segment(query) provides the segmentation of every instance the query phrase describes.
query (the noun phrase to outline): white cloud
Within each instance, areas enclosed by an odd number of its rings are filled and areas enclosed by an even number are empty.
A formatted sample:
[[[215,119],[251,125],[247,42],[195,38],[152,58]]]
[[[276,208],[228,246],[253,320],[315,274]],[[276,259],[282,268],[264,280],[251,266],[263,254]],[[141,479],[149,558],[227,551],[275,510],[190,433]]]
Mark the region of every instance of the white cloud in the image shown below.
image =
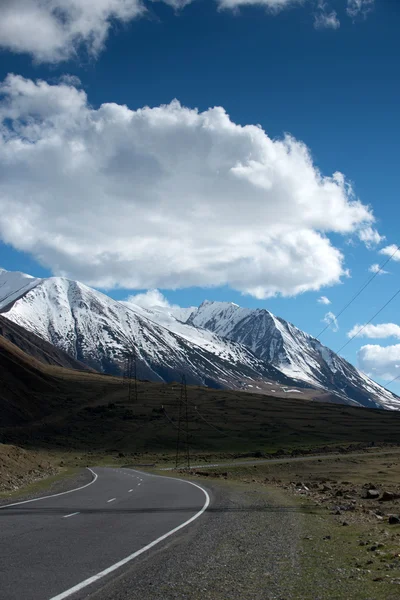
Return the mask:
[[[331,10],[328,4],[323,0],[319,0],[318,5],[318,9],[314,16],[314,27],[317,29],[338,29],[340,26],[340,22],[338,18],[335,10]]]
[[[81,49],[85,49],[91,57],[96,57],[103,49],[111,29],[115,23],[127,23],[148,13],[146,6],[150,0],[0,0],[0,47],[16,53],[28,53],[38,62],[58,63],[76,57]],[[263,6],[269,13],[276,14],[282,10],[297,6],[308,6],[312,12],[315,5],[314,0],[215,0],[218,8],[236,10],[241,7],[252,6]],[[318,10],[314,22],[315,28],[338,28],[340,23],[335,10],[331,10],[325,0],[318,0]],[[373,7],[375,0],[347,0],[347,14],[353,19],[360,16],[365,17]],[[179,11],[194,0],[162,0],[174,9]]]
[[[384,271],[378,263],[376,263],[371,265],[370,266],[368,270],[368,271],[375,274],[377,273],[380,275],[388,274],[389,272],[385,270]]]
[[[387,246],[379,251],[380,254],[385,255],[386,255],[393,258],[391,259],[395,261],[400,261],[400,250],[398,246],[394,244]]]
[[[0,10],[0,47],[19,53],[30,53],[38,62],[57,62],[69,59],[74,56],[80,47],[84,46],[91,56],[95,56],[102,50],[110,29],[114,21],[126,22],[143,14],[145,9],[140,0],[2,0]]]
[[[359,337],[378,338],[396,337],[400,338],[400,326],[396,324],[392,323],[384,323],[376,325],[370,324],[364,326],[357,324],[347,333],[347,337],[351,338],[355,336]],[[356,334],[363,328],[359,335]]]
[[[336,316],[333,312],[327,312],[323,320],[321,321],[328,325],[333,332],[337,332],[339,329],[339,325]]]
[[[243,6],[255,5],[264,7],[273,12],[278,12],[283,9],[291,7],[295,5],[303,4],[305,0],[216,0],[218,4],[221,8],[227,8],[234,9],[238,7]]]
[[[160,291],[156,289],[152,289],[147,291],[147,292],[129,296],[125,302],[134,304],[148,309],[155,308],[161,308],[165,309],[180,308],[178,305],[172,305],[167,299]]]
[[[347,8],[346,10],[348,15],[353,19],[361,16],[365,18],[370,11],[374,8],[374,0],[347,0]]]
[[[64,274],[103,288],[122,287],[140,289],[227,285],[262,299],[276,294],[293,295],[337,283],[345,273],[342,254],[327,237],[330,232],[350,235],[374,220],[370,210],[355,198],[343,175],[323,176],[313,164],[309,151],[303,143],[289,136],[274,141],[258,126],[241,126],[234,123],[220,106],[200,112],[182,106],[176,101],[164,106],[134,110],[110,102],[95,110],[88,104],[85,92],[64,84],[50,85],[43,81],[35,82],[10,74],[0,88],[0,238],[17,248],[29,252],[56,274]]]
[[[400,344],[384,347],[377,345],[366,345],[360,348],[358,352],[358,364],[361,369],[369,375],[373,377],[380,377],[386,380],[391,380],[400,375]]]
[[[63,74],[59,79],[59,83],[65,84],[69,86],[80,87],[82,83],[79,77],[69,74]]]
[[[317,299],[317,302],[324,305],[328,305],[332,303],[331,302],[326,296],[322,296]]]
[[[385,236],[381,236],[376,230],[369,226],[362,229],[358,232],[358,236],[361,241],[365,243],[366,247],[370,249],[382,242],[385,238]]]

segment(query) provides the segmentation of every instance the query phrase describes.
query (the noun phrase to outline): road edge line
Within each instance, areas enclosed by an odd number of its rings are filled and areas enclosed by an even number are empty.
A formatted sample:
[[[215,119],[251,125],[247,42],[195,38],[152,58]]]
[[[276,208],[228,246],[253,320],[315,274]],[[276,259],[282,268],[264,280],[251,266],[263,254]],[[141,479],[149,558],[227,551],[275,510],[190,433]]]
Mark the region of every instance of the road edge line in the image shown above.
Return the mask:
[[[67,491],[32,499],[4,505],[0,506],[0,510],[5,508],[19,505],[37,501],[45,499],[59,496],[71,493],[77,491],[81,490],[93,484],[98,478],[98,476],[91,468],[87,467],[85,468],[90,471],[94,476],[91,482],[80,487],[72,489]]]
[[[207,491],[199,485],[188,480],[168,477],[163,476],[167,479],[172,479],[189,484],[199,489],[204,493],[206,500],[201,510],[185,522],[166,533],[147,545],[95,575],[85,580],[62,593],[52,597],[48,600],[63,600],[104,577],[123,566],[161,542],[199,518],[207,509],[210,503],[210,497]],[[162,476],[145,473],[149,475],[163,478]]]

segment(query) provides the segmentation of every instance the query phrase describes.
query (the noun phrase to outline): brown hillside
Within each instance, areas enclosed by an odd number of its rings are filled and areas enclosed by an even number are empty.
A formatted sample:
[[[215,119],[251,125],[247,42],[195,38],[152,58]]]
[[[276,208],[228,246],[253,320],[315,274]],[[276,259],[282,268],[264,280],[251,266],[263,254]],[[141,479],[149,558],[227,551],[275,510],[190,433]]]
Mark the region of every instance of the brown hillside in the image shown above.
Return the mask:
[[[137,400],[132,385],[130,400],[127,382],[119,378],[46,365],[29,356],[10,342],[0,337],[0,442],[43,448],[110,451],[127,453],[148,451],[173,453],[176,445],[181,384],[163,384],[138,381]],[[268,453],[281,449],[288,451],[304,448],[313,448],[333,444],[370,443],[398,443],[400,439],[400,412],[357,408],[302,399],[281,398],[235,391],[218,390],[190,385],[187,389],[188,399],[188,424],[190,445],[193,452],[214,454],[255,452]]]
[[[20,326],[0,315],[0,335],[10,341],[29,355],[37,359],[41,362],[48,365],[54,365],[67,368],[93,372],[89,367],[73,358],[68,354]]]

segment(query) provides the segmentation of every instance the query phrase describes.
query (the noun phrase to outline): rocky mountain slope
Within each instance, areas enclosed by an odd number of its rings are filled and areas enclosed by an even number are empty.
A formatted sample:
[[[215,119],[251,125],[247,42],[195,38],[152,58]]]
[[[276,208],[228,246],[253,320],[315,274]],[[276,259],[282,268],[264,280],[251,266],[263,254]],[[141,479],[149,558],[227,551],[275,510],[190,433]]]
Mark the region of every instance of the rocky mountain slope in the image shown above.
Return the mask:
[[[142,309],[133,310],[129,305],[117,302],[107,296],[80,283],[62,278],[51,278],[39,280],[25,292],[17,278],[13,277],[13,284],[24,293],[10,304],[8,297],[4,299],[0,309],[4,311],[3,316],[66,352],[75,359],[95,369],[106,373],[119,374],[123,372],[127,353],[136,352],[138,378],[160,381],[180,380],[182,374],[186,375],[188,383],[215,387],[239,389],[245,388],[247,383],[261,390],[270,380],[290,386],[295,384],[290,378],[253,354],[248,348],[230,340],[224,340],[208,330],[198,331],[192,326],[186,326],[187,335],[178,332],[179,324],[177,320],[177,333],[173,327],[166,328],[159,325]],[[9,282],[8,287],[11,297],[16,297]]]
[[[351,399],[364,406],[374,407],[378,404],[387,408],[400,409],[400,398],[384,388],[359,371],[347,361],[322,344],[315,338],[300,330],[290,323],[276,316],[264,309],[247,309],[231,303],[205,301],[189,318],[187,323],[198,327],[202,327],[214,332],[223,337],[245,345],[257,356],[271,364],[288,376],[314,386],[320,387],[335,393],[343,398]]]
[[[291,324],[263,309],[245,309],[231,303],[205,302],[196,310],[144,309],[134,304],[119,302],[78,282],[56,277],[34,280],[23,274],[0,271],[0,288],[8,293],[3,294],[0,309],[5,317],[66,352],[75,359],[99,371],[114,374],[122,373],[127,353],[136,352],[139,378],[155,381],[179,380],[184,372],[189,383],[218,387],[265,392],[275,392],[272,385],[284,393],[297,394],[303,389],[322,391],[327,390],[335,401],[363,406],[400,409],[400,398],[376,383],[318,341]]]
[[[18,325],[12,321],[0,315],[0,336],[11,342],[32,357],[47,365],[52,365],[82,371],[93,371],[88,366],[83,363],[76,360],[71,356],[62,350]]]

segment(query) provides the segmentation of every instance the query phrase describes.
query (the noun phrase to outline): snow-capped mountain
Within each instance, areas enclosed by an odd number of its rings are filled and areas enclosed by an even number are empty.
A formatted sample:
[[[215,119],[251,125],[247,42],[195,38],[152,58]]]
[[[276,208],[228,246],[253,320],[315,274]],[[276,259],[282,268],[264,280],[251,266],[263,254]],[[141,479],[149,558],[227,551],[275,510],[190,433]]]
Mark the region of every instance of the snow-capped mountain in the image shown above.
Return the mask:
[[[144,308],[128,302],[118,302],[99,292],[80,283],[63,278],[35,279],[23,274],[0,270],[0,310],[6,318],[20,325],[61,349],[88,366],[107,373],[117,374],[123,371],[126,354],[135,350],[138,360],[138,376],[143,379],[169,381],[178,380],[184,372],[189,383],[263,392],[273,390],[271,384],[294,393],[326,390],[344,403],[373,407],[400,409],[400,398],[376,383],[315,339],[264,309],[247,309],[231,303],[205,302],[197,309],[160,308]]]
[[[0,310],[4,309],[7,305],[11,305],[12,302],[34,287],[42,280],[20,272],[11,272],[0,268]]]
[[[0,305],[3,316],[65,351],[74,358],[93,368],[107,373],[118,374],[123,372],[126,355],[134,350],[138,360],[138,376],[145,379],[163,381],[179,380],[184,372],[189,383],[239,389],[245,388],[247,383],[262,390],[262,383],[273,380],[288,385],[295,384],[288,377],[254,355],[248,348],[230,340],[224,340],[212,332],[185,325],[170,315],[163,315],[165,327],[157,323],[156,311],[147,311],[137,306],[118,302],[99,292],[77,282],[62,278],[39,279],[24,286],[25,278],[2,271],[0,275],[0,285],[7,286],[8,295]]]
[[[290,323],[276,316],[264,309],[246,309],[232,303],[205,301],[188,319],[187,324],[208,329],[223,337],[245,345],[257,356],[271,364],[290,377],[308,384],[331,391],[344,398],[350,399],[364,406],[376,406],[377,404],[386,408],[400,409],[400,398],[357,370],[354,366],[322,344],[315,338],[300,330]]]

